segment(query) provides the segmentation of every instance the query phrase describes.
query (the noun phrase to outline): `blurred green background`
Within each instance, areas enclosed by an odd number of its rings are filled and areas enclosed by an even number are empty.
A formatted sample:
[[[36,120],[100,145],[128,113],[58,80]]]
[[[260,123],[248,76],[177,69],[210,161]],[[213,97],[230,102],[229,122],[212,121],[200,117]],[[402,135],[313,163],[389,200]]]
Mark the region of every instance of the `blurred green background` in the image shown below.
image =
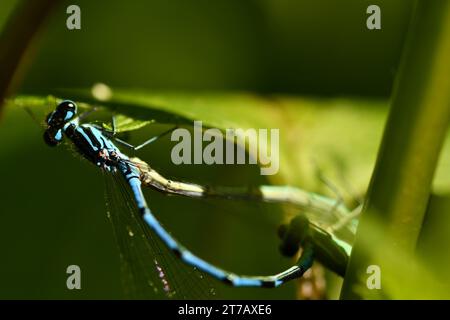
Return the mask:
[[[170,90],[196,92],[246,91],[266,96],[277,94],[326,98],[347,97],[363,97],[365,102],[351,104],[347,114],[355,129],[368,116],[367,135],[356,136],[367,144],[355,161],[359,161],[357,195],[362,194],[369,178],[386,114],[386,105],[397,69],[413,2],[408,0],[382,1],[349,0],[343,1],[240,0],[196,1],[176,0],[129,1],[66,1],[54,12],[38,40],[38,49],[18,93],[53,94],[61,89],[87,88],[100,81],[114,88],[141,89],[148,92]],[[0,298],[121,298],[119,259],[112,233],[105,214],[102,179],[97,169],[63,149],[51,150],[42,141],[42,131],[22,109],[6,109],[0,127],[0,175],[1,179],[0,248],[2,255],[0,270]],[[281,212],[280,208],[260,205],[207,202],[165,197],[151,192],[151,207],[179,238],[203,257],[240,273],[275,273],[291,263],[277,252],[276,223],[266,223],[261,218]],[[152,166],[169,176],[211,184],[242,185],[265,183],[256,166],[233,167],[175,166],[170,163],[170,143],[164,140],[144,153],[143,158],[151,162]],[[225,288],[217,283],[221,298],[292,298],[296,297],[294,283],[276,290]],[[366,27],[366,7],[371,4],[382,5],[382,31],[369,31]],[[80,265],[82,272],[82,291],[66,290],[66,267],[71,264]],[[66,27],[66,6],[77,3],[81,9],[82,30],[69,31]],[[2,0],[0,4],[0,28],[17,1]],[[306,119],[318,131],[330,112]],[[318,111],[329,110],[318,101]],[[332,137],[337,127],[326,132]],[[323,126],[330,128],[335,124],[331,121]],[[331,106],[347,105],[345,101]],[[359,105],[362,113],[355,112]],[[347,149],[355,148],[349,143]]]
[[[87,1],[65,2],[55,13],[42,36],[39,53],[26,78],[23,88],[27,90],[47,89],[53,87],[87,87],[98,81],[105,82],[114,87],[135,87],[152,89],[213,90],[246,90],[260,92],[281,92],[326,95],[364,95],[388,97],[391,89],[412,7],[412,0],[383,1],[347,0],[338,2],[333,0],[307,1],[273,0],[221,0],[212,2],[206,0],[184,1],[153,1],[135,0],[128,4],[118,1]],[[373,32],[366,28],[366,9],[371,3],[383,6],[382,30]],[[64,10],[70,4],[79,4],[82,15],[82,30],[70,32],[65,26],[67,16]],[[1,13],[11,7],[14,1],[3,0]]]

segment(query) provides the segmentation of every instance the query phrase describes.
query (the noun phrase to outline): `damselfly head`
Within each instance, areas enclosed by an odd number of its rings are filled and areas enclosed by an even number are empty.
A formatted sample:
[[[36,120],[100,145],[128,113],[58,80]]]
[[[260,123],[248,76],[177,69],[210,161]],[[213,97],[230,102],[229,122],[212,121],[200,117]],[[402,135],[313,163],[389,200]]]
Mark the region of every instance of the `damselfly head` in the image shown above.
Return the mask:
[[[56,128],[61,127],[67,122],[73,119],[77,112],[77,107],[75,102],[68,100],[64,100],[57,106],[55,110],[48,115],[46,121],[48,126]]]
[[[50,146],[55,146],[59,144],[62,140],[63,136],[62,131],[63,126],[68,122],[72,120],[76,115],[77,111],[77,107],[75,102],[68,100],[64,100],[58,105],[54,111],[48,114],[46,120],[47,128],[44,134],[44,139],[46,143]]]

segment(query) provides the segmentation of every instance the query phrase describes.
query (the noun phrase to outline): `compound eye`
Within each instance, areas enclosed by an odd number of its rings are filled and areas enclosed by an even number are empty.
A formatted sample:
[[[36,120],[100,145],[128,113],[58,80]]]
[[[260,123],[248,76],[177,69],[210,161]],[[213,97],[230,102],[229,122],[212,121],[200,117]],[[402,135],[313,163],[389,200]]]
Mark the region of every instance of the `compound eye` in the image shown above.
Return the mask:
[[[61,120],[65,122],[71,120],[75,115],[77,111],[77,107],[75,103],[74,102],[69,100],[65,100],[58,105],[57,110],[61,115]]]
[[[55,111],[51,112],[47,115],[46,119],[46,123],[49,124],[50,124],[50,123],[52,120],[52,118],[55,112],[53,112]]]
[[[76,112],[76,110],[77,106],[76,106],[75,102],[74,102],[70,100],[63,100],[57,107],[57,109],[60,111],[65,111],[65,112],[69,111]]]
[[[49,129],[44,132],[44,140],[47,145],[51,146],[55,146],[59,144],[62,140],[63,136],[62,134],[62,130],[60,129],[55,132],[55,131]]]

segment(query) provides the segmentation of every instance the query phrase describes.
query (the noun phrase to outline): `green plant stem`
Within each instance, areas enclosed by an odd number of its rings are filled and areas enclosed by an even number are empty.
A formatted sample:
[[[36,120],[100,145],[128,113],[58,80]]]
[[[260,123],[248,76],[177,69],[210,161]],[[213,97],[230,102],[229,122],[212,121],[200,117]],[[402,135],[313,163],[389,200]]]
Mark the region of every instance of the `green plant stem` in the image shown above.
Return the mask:
[[[369,265],[380,265],[382,276],[385,263],[376,250],[386,249],[386,239],[390,239],[389,246],[393,251],[414,254],[429,197],[431,185],[438,159],[450,119],[450,0],[419,0],[417,4],[406,44],[399,75],[396,81],[392,104],[364,208],[341,294],[342,299],[354,299],[364,297],[374,297],[374,290],[369,290],[365,282],[368,276],[366,270]],[[379,221],[381,230],[373,237],[373,221]]]
[[[1,69],[0,76],[0,108],[2,107],[4,100],[13,90],[17,85],[20,78],[20,73],[25,69],[21,67],[26,58],[30,59],[32,43],[47,18],[52,10],[61,0],[42,0],[34,1],[24,0],[19,3],[5,25],[0,36],[0,65]]]

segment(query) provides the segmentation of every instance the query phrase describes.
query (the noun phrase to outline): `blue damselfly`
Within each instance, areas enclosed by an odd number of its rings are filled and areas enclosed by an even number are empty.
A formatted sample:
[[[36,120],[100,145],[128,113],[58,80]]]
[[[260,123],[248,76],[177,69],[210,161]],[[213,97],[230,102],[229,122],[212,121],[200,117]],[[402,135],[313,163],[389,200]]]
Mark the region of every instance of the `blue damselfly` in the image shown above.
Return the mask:
[[[142,266],[152,271],[158,276],[142,280],[154,285],[156,281],[161,290],[169,296],[178,292],[170,286],[177,286],[173,279],[177,276],[168,274],[162,266],[166,261],[162,255],[158,256],[157,250],[163,245],[173,253],[172,258],[177,259],[197,269],[192,272],[201,271],[217,279],[234,286],[265,287],[276,287],[290,280],[301,277],[311,266],[315,258],[340,275],[344,274],[351,247],[352,238],[356,227],[355,218],[359,211],[359,207],[351,213],[341,202],[293,187],[285,186],[262,186],[251,188],[206,187],[198,184],[175,181],[167,179],[138,158],[128,156],[119,149],[118,145],[136,150],[151,143],[158,138],[153,138],[136,147],[115,137],[115,127],[113,119],[111,131],[95,123],[83,123],[86,114],[77,115],[77,107],[74,102],[66,100],[60,103],[55,110],[48,115],[46,122],[47,126],[44,136],[45,142],[52,147],[60,144],[65,136],[71,141],[81,155],[104,171],[108,186],[112,188],[120,184],[126,184],[127,194],[120,199],[107,197],[110,219],[118,219],[110,213],[120,207],[124,208],[123,212],[140,214],[129,217],[131,222],[115,221],[112,225],[121,227],[129,236],[124,238],[146,237],[153,249],[153,256],[147,266]],[[260,201],[276,203],[288,203],[300,208],[302,213],[293,219],[289,225],[279,230],[282,241],[282,251],[285,255],[292,256],[302,247],[303,251],[296,264],[290,268],[275,275],[263,276],[245,276],[226,271],[207,262],[194,254],[182,245],[163,227],[150,210],[142,191],[142,186],[149,187],[161,192],[196,198],[216,198]],[[111,190],[108,195],[118,192]],[[132,247],[128,250],[139,250]]]

